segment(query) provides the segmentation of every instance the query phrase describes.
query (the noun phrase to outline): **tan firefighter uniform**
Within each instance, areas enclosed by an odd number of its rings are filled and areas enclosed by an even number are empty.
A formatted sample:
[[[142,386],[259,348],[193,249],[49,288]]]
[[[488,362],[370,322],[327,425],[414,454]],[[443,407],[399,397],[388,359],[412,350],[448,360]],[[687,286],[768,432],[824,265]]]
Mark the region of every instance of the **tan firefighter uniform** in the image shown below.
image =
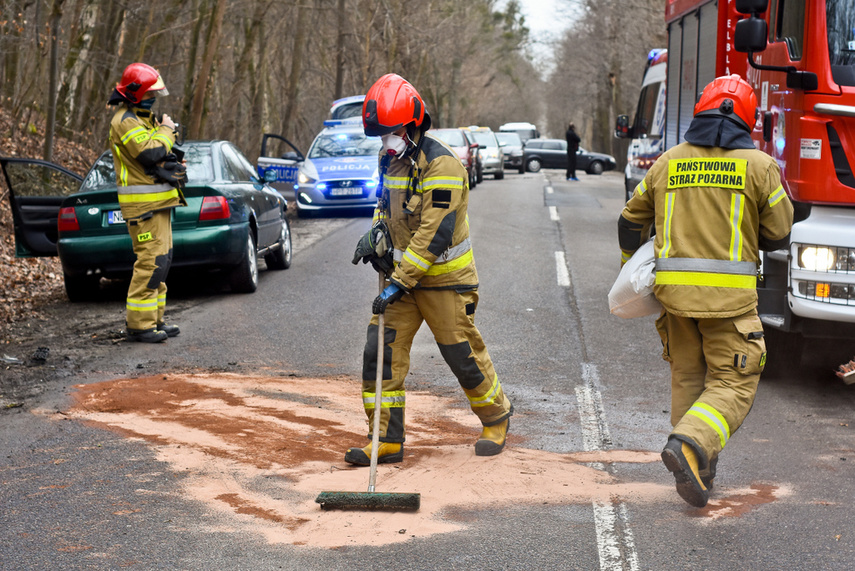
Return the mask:
[[[756,149],[727,149],[682,143],[663,154],[640,183],[622,212],[619,230],[624,262],[633,253],[635,244],[640,244],[655,223],[656,278],[653,291],[665,309],[656,323],[663,345],[663,358],[670,363],[672,380],[672,436],[693,446],[698,453],[700,470],[707,470],[747,415],[753,403],[766,355],[762,326],[756,311],[760,241],[775,241],[788,237],[792,223],[793,207],[782,186],[778,164],[768,155]]]
[[[177,189],[168,184],[155,182],[155,178],[146,172],[146,165],[152,165],[164,159],[174,146],[175,136],[171,128],[156,124],[150,111],[122,104],[111,120],[109,139],[117,179],[119,203],[131,237],[136,260],[126,302],[127,329],[140,331],[155,330],[157,323],[163,323],[167,287],[165,281],[172,259],[171,209],[184,202]]]
[[[394,248],[395,269],[390,279],[409,293],[385,308],[385,341],[381,403],[380,442],[404,442],[405,380],[410,365],[410,349],[415,335],[424,320],[430,327],[442,355],[456,377],[469,400],[470,407],[484,426],[498,425],[511,415],[512,407],[502,388],[480,333],[473,322],[478,300],[478,278],[469,237],[467,172],[454,151],[437,139],[421,133],[424,138],[415,166],[410,158],[392,159],[383,176],[383,196],[375,213],[375,220],[386,220]],[[370,428],[373,424],[376,373],[378,316],[374,315],[369,325],[363,360],[362,396]]]

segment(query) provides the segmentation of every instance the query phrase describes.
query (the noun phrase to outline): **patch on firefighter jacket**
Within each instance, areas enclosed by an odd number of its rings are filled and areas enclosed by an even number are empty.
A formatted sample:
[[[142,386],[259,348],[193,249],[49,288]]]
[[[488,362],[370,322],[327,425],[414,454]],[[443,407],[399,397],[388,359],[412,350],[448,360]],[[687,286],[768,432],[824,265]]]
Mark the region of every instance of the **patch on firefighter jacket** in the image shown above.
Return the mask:
[[[697,159],[691,158],[689,159],[671,159],[668,163],[668,189],[691,187],[715,187],[735,189],[744,189],[746,184],[747,159],[735,159],[713,158]]]
[[[138,243],[139,242],[144,242],[149,241],[153,239],[151,232],[145,232],[147,233],[142,233],[137,236]]]

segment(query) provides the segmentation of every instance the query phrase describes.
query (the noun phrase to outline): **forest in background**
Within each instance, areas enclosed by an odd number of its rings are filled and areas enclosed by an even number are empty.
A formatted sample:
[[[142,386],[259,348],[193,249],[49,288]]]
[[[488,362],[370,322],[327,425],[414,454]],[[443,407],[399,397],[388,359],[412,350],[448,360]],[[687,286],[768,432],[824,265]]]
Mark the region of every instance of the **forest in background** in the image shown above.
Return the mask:
[[[189,0],[0,0],[0,68],[2,108],[14,118],[9,136],[44,130],[44,157],[52,158],[55,135],[97,150],[104,149],[110,113],[105,103],[126,65],[138,60],[151,64],[161,72],[171,95],[159,99],[155,111],[167,113],[186,127],[188,138],[232,140],[254,161],[264,132],[281,133],[305,151],[328,114],[330,105],[336,98],[363,93],[382,74],[395,71],[413,83],[425,100],[435,126],[486,125],[496,129],[508,120],[537,122],[544,136],[562,137],[568,121],[576,122],[585,146],[613,154],[621,162],[626,148],[612,136],[615,115],[634,110],[648,50],[665,44],[663,0],[563,0],[563,11],[556,18],[569,16],[567,32],[551,47],[555,52],[546,69],[540,68],[532,49],[535,41],[515,0]]]

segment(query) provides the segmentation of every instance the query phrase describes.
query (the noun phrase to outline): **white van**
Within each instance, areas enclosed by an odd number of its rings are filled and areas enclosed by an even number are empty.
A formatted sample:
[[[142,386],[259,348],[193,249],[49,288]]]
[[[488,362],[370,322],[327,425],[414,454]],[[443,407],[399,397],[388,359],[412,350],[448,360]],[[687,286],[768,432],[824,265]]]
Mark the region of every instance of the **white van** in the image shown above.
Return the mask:
[[[614,135],[619,138],[630,138],[631,142],[627,154],[627,165],[625,169],[626,200],[630,199],[636,186],[643,180],[649,169],[664,150],[664,140],[667,64],[667,49],[652,49],[648,55],[647,66],[643,79],[639,100],[633,121],[630,123],[628,114],[618,116]]]
[[[514,132],[518,134],[523,144],[524,145],[527,140],[540,137],[540,133],[534,124],[523,122],[511,122],[500,126],[499,131],[502,132]]]

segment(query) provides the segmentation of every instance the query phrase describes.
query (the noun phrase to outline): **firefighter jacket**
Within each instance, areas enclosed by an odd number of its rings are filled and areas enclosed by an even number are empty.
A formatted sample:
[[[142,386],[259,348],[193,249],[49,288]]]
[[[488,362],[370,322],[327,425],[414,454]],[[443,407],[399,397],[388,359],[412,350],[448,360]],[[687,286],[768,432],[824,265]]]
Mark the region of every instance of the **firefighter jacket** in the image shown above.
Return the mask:
[[[153,211],[174,207],[184,203],[178,190],[169,184],[158,181],[150,172],[153,166],[164,160],[171,151],[175,141],[175,135],[172,129],[166,126],[156,124],[150,111],[125,105],[120,105],[111,121],[109,138],[117,181],[118,197],[123,217],[127,220],[139,217]]]
[[[400,158],[391,158],[384,170],[383,166],[388,159],[381,158],[382,193],[375,214],[375,221],[384,220],[387,224],[394,248],[395,268],[391,277],[392,281],[407,290],[418,287],[428,289],[477,289],[478,278],[469,236],[468,213],[468,176],[463,164],[454,151],[443,142],[422,132],[416,135],[421,142],[414,159],[409,153]]]
[[[673,147],[657,160],[624,208],[619,221],[619,240],[624,263],[649,235],[651,226],[655,225],[656,234],[654,243],[656,270],[654,293],[667,311],[680,316],[698,318],[720,318],[741,315],[757,306],[756,286],[761,243],[779,241],[788,237],[792,225],[793,207],[781,183],[779,167],[772,157],[756,149],[725,149],[720,147],[695,145],[687,142]]]

